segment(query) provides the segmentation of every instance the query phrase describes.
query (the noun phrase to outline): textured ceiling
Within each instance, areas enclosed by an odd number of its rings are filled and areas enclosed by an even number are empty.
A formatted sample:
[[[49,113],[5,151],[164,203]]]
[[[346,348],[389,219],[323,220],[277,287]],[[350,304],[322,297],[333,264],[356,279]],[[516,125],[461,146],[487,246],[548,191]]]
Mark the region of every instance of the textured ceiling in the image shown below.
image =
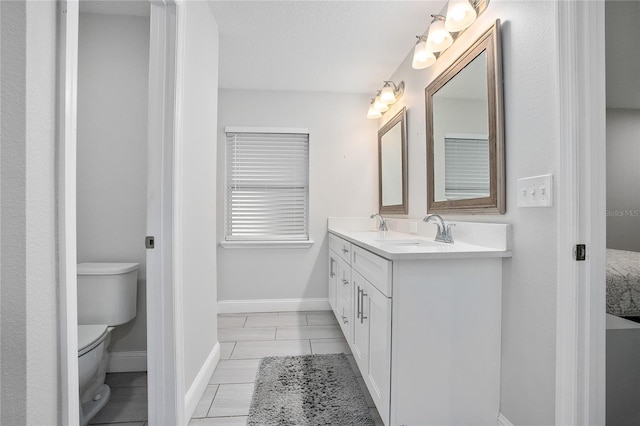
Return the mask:
[[[431,14],[440,12],[444,6],[444,0],[432,1],[209,1],[210,6],[218,24],[220,36],[220,66],[219,83],[221,88],[340,92],[369,94],[382,87],[382,81],[390,77],[413,47],[416,35],[423,33],[427,28]]]

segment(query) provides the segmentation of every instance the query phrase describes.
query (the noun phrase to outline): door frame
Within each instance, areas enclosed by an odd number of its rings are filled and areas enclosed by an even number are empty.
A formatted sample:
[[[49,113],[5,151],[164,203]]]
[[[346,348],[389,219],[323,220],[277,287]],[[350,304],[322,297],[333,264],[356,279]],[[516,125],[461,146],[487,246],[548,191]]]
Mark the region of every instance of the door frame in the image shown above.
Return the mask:
[[[558,138],[559,143],[557,241],[558,264],[557,271],[556,393],[555,421],[557,425],[605,424],[606,319],[605,305],[606,215],[606,129],[606,108],[604,0],[591,1],[557,1],[558,23],[558,79],[560,122]],[[574,260],[573,249],[577,243],[587,244],[587,261],[581,262]]]
[[[181,146],[179,129],[182,87],[177,78],[177,60],[182,53],[178,41],[182,28],[177,24],[182,0],[150,0],[151,17],[148,144],[150,150],[148,180],[159,183],[160,191],[148,195],[148,232],[156,237],[156,249],[147,251],[147,323],[148,405],[149,423],[156,425],[176,425],[184,423],[184,373],[182,335],[182,290],[176,286],[176,256],[175,241],[181,241],[180,230],[174,227],[175,200],[179,198],[180,178],[175,176],[174,156]],[[57,118],[57,157],[58,167],[57,182],[59,311],[58,318],[60,362],[61,424],[79,425],[77,322],[76,171],[77,124],[78,40],[79,0],[58,0],[58,52],[59,64]]]

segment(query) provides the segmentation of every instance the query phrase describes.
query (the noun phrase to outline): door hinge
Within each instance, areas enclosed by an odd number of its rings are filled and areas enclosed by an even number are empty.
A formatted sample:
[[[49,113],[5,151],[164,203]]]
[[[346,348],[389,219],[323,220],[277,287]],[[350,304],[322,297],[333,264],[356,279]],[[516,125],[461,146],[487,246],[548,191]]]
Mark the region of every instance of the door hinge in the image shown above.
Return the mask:
[[[155,237],[153,236],[147,236],[145,239],[145,247],[148,249],[154,249],[155,245]]]
[[[574,248],[574,259],[577,261],[585,261],[586,259],[586,244],[577,244]]]

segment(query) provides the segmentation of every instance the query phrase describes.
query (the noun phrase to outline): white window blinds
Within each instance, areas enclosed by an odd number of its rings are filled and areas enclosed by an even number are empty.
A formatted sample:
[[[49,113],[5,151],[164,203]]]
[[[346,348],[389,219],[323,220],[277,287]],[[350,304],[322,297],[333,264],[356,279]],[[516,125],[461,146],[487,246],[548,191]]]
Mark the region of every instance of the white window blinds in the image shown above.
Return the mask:
[[[226,131],[226,240],[267,241],[296,241],[309,239],[308,231],[309,137],[308,133],[294,133],[262,131],[258,132],[241,131],[232,132]]]
[[[447,200],[452,200],[489,197],[490,193],[489,180],[489,150],[488,137],[481,135],[445,135],[445,196]]]

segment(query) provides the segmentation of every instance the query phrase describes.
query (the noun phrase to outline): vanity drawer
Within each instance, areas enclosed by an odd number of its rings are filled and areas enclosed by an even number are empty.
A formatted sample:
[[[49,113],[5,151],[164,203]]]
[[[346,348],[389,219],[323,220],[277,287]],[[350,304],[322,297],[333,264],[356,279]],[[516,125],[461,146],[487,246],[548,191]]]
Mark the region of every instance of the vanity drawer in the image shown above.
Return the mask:
[[[355,245],[352,245],[352,267],[382,293],[387,297],[392,297],[392,262],[376,255]]]
[[[351,257],[352,247],[351,243],[343,239],[332,234],[329,234],[329,248],[339,255],[343,259],[349,264],[351,264]]]

